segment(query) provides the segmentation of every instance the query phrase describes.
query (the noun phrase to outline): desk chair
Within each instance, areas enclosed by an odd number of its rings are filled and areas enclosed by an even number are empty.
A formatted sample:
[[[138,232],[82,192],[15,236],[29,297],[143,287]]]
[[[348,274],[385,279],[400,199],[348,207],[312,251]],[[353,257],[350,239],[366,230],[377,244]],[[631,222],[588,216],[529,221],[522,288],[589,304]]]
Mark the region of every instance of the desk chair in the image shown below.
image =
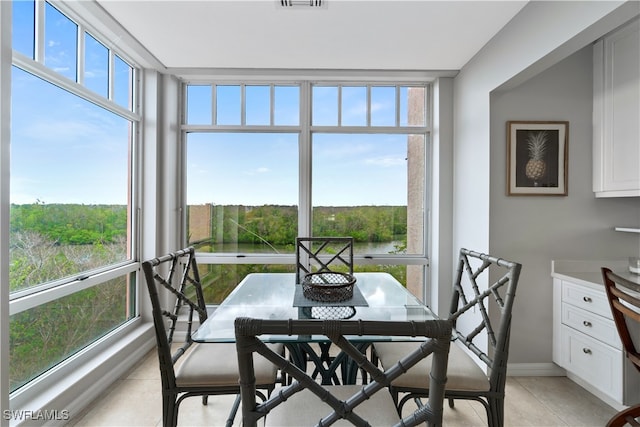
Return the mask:
[[[430,426],[442,425],[444,389],[447,378],[447,360],[450,344],[451,322],[447,320],[434,320],[419,322],[391,321],[319,320],[275,320],[240,318],[235,320],[235,329],[242,398],[243,427],[254,427],[263,418],[266,426],[273,425],[278,427],[311,425],[326,426],[342,420],[358,426],[413,426],[426,422]],[[325,335],[372,377],[372,381],[366,385],[321,385],[308,374],[268,347],[259,337],[264,334],[279,335]],[[424,375],[431,377],[431,387],[426,405],[401,420],[387,386],[428,355],[433,361]],[[387,368],[384,372],[371,362],[344,336],[425,336],[425,341],[420,342],[396,364]],[[253,353],[259,353],[293,379],[292,383],[275,390],[267,401],[257,404],[255,397],[256,378],[253,362]]]
[[[617,330],[623,345],[626,356],[640,373],[640,285],[612,272],[610,269],[603,267],[601,270],[607,296]],[[607,427],[640,426],[640,403],[617,413],[608,422]]]
[[[163,427],[175,427],[177,423],[179,406],[183,399],[193,396],[203,396],[203,404],[207,405],[207,395],[237,394],[237,398],[232,408],[227,425],[232,424],[240,403],[238,379],[239,377],[234,343],[212,343],[204,344],[194,343],[191,338],[194,319],[202,323],[208,318],[193,246],[142,263],[142,265],[151,301],[162,387],[163,405]],[[261,357],[256,360],[257,388],[270,392],[275,387],[276,371],[274,367]],[[183,343],[179,346],[174,340],[178,321],[186,320],[186,335]]]
[[[448,378],[445,394],[450,407],[454,407],[454,399],[474,400],[482,403],[486,410],[489,427],[502,427],[504,423],[504,399],[512,310],[515,294],[521,268],[520,264],[462,248],[459,253],[457,276],[454,286],[449,319],[453,321],[453,343],[450,349]],[[429,361],[425,360],[406,375],[393,382],[391,389],[401,414],[403,405],[412,398],[420,405],[420,398],[428,392],[430,386],[427,374]],[[375,355],[384,367],[393,365],[414,343],[374,343]],[[490,270],[497,279],[484,290],[480,290],[479,280],[484,273],[488,282]],[[491,300],[499,311],[499,316],[491,316],[487,300]],[[488,341],[489,349],[485,352],[481,341]],[[504,295],[499,294],[504,286]],[[403,398],[398,400],[402,392]]]

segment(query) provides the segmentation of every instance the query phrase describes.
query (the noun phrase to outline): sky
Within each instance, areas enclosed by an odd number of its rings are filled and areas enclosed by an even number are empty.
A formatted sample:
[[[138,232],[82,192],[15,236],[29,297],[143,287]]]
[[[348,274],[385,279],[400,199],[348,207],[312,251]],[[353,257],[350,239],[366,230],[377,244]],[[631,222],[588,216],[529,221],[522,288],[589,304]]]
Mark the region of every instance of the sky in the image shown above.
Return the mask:
[[[69,93],[14,66],[12,77],[11,182],[11,203],[41,203],[127,204],[128,190],[129,124],[128,120]],[[240,134],[228,133],[189,133],[186,139],[187,204],[237,204],[250,205],[275,204],[298,205],[300,158],[298,132],[259,132]],[[407,205],[407,136],[386,134],[318,133],[312,137],[312,198],[314,206]],[[344,87],[340,99],[335,87],[318,87],[313,89],[313,125],[336,125],[338,118],[338,104],[340,100],[342,125],[366,125],[367,96],[365,87]],[[76,80],[76,25],[48,4],[45,12],[44,65],[71,80]],[[85,36],[84,86],[103,96],[108,96],[108,50],[90,36]],[[33,14],[30,1],[14,2],[13,49],[33,58]],[[275,125],[299,126],[299,89],[277,85],[273,102]],[[220,124],[238,125],[242,117],[239,85],[218,87],[215,107],[216,121]],[[245,120],[248,125],[269,125],[271,102],[267,85],[247,87]],[[370,107],[371,123],[377,125],[394,125],[396,112],[394,87],[372,87]],[[188,95],[188,124],[211,124],[214,117],[211,86],[190,88]],[[117,57],[113,101],[127,108],[129,103],[128,81],[129,67]]]

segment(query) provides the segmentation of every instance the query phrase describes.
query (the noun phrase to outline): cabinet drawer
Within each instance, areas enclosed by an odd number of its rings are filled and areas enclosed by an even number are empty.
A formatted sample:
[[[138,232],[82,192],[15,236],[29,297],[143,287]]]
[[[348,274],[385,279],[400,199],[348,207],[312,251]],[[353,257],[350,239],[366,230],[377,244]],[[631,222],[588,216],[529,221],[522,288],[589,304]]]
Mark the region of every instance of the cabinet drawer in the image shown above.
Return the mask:
[[[600,292],[586,287],[563,281],[562,288],[562,301],[591,312],[595,313],[608,319],[612,319],[611,311],[609,305],[604,289]]]
[[[562,309],[562,323],[587,335],[618,349],[622,348],[620,340],[613,320],[607,319],[587,311],[568,304],[563,304]]]
[[[623,357],[621,350],[615,349],[568,327],[563,324],[562,329],[562,344],[565,364],[564,368],[585,380],[601,391],[609,395],[617,401],[622,401]]]

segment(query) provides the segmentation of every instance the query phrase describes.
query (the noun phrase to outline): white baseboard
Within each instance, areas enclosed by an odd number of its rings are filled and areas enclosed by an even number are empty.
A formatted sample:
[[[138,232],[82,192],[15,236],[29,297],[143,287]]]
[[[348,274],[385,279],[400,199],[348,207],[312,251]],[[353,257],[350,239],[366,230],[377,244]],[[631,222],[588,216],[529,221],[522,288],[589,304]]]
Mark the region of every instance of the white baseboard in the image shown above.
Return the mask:
[[[566,371],[554,363],[551,362],[547,363],[511,363],[507,365],[507,376],[566,376]]]

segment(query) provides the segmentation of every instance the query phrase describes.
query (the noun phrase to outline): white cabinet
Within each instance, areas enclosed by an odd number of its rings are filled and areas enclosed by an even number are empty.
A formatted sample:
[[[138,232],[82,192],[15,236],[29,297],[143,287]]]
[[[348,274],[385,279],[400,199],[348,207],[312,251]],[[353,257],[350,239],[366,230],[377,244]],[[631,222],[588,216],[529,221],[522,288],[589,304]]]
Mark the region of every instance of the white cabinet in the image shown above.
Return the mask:
[[[593,187],[596,197],[619,197],[640,196],[640,21],[636,19],[595,43],[593,59],[594,63],[593,72],[594,81],[593,92]]]
[[[640,375],[626,358],[610,310],[603,285],[586,283],[581,281],[574,282],[553,278],[554,293],[554,315],[553,326],[554,330],[553,355],[554,362],[566,370],[570,378],[577,380],[592,392],[615,404],[628,405],[640,401]]]

